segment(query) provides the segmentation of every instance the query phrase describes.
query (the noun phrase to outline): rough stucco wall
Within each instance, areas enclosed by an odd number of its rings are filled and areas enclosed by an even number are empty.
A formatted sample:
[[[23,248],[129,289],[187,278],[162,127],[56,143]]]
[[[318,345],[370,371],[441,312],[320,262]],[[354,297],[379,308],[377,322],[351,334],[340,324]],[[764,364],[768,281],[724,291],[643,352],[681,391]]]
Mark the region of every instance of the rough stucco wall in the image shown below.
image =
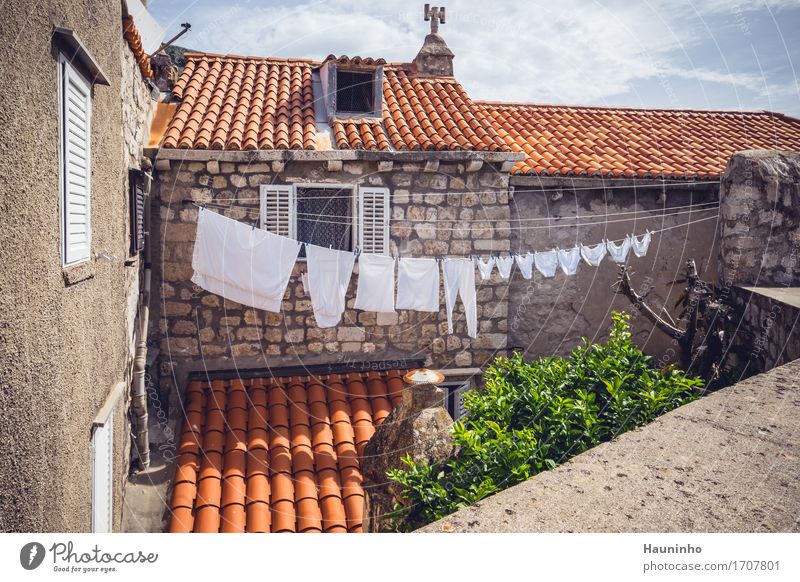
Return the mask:
[[[198,208],[181,203],[185,199],[226,204],[235,198],[235,207],[223,211],[228,217],[257,224],[259,184],[317,182],[387,186],[391,193],[391,251],[400,250],[401,256],[462,256],[508,250],[508,220],[507,177],[488,166],[469,174],[461,164],[441,164],[437,172],[422,172],[422,164],[395,163],[391,172],[377,172],[377,163],[345,162],[341,172],[328,172],[322,163],[292,162],[276,175],[269,164],[173,162],[170,171],[159,172],[154,189],[154,216],[159,216],[160,224],[152,229],[162,237],[156,262],[156,302],[153,320],[162,355],[162,380],[170,380],[176,366],[186,362],[203,362],[205,369],[261,367],[306,363],[338,363],[345,365],[353,361],[388,359],[395,360],[429,358],[436,367],[466,367],[482,364],[506,344],[507,285],[495,274],[490,282],[478,284],[478,338],[467,338],[461,300],[455,304],[455,334],[447,334],[443,290],[439,315],[402,310],[394,314],[378,314],[352,310],[358,276],[352,276],[347,307],[340,326],[322,330],[314,324],[311,303],[298,278],[306,266],[298,261],[285,296],[283,312],[276,314],[250,309],[203,291],[191,284],[191,262]],[[241,206],[251,206],[250,213]]]
[[[648,353],[655,356],[664,364],[674,362],[679,351],[669,338],[636,312],[625,297],[614,293],[613,286],[619,270],[607,254],[598,268],[592,267],[582,261],[575,276],[566,276],[559,270],[554,278],[547,279],[534,270],[534,278],[528,282],[516,271],[512,280],[509,293],[509,347],[522,349],[532,356],[562,355],[570,352],[584,337],[595,341],[607,336],[611,311],[625,309],[632,314],[632,325],[635,341]],[[536,186],[517,185],[511,205],[512,225],[538,226],[512,232],[511,250],[546,250],[556,247],[568,249],[580,243],[593,244],[605,239],[617,240],[630,233],[638,234],[716,215],[716,210],[663,218],[647,213],[633,221],[631,215],[608,217],[609,223],[582,227],[571,227],[575,220],[516,223],[517,219],[557,218],[659,209],[654,190],[616,189],[606,202],[602,190],[563,190],[563,198],[553,201],[551,193],[531,192]],[[684,278],[686,260],[694,258],[704,280],[714,280],[716,272],[715,220],[708,220],[690,227],[676,228],[654,236],[646,257],[636,258],[631,251],[628,259],[633,287],[641,294],[650,290],[646,300],[658,310],[665,305],[674,319],[678,311],[673,306],[682,289],[682,285],[668,286],[671,281]],[[715,199],[715,192],[695,192],[670,188],[667,198],[666,208],[709,202]],[[581,187],[576,179],[573,187]]]
[[[727,284],[771,286],[790,286],[800,284],[800,270],[797,265],[800,247],[800,153],[765,151],[748,151],[735,154],[729,162],[722,180],[721,194],[722,212],[720,280]]]
[[[130,298],[138,286],[138,264],[124,266],[129,247],[127,179],[126,170],[131,157],[123,138],[122,84],[125,45],[121,39],[121,3],[82,1],[37,3],[12,3],[5,6],[0,24],[0,73],[4,80],[0,89],[0,156],[0,291],[0,531],[89,531],[91,517],[90,423],[116,382],[128,380],[130,359],[129,346]],[[67,284],[60,259],[57,61],[52,52],[51,34],[54,24],[74,29],[100,64],[113,85],[94,87],[92,103],[92,252],[106,251],[118,258],[111,262],[92,260],[70,273],[74,283]],[[122,482],[128,469],[126,398],[119,403],[115,418],[115,527],[120,523]]]

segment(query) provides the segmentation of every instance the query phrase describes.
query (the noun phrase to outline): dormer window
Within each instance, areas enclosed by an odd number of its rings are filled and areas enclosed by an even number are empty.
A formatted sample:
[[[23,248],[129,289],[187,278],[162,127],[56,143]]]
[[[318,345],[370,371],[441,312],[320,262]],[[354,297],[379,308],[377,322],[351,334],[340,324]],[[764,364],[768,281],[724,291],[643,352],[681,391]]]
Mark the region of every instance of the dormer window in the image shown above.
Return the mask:
[[[331,55],[323,63],[320,70],[320,76],[326,110],[328,118],[382,117],[383,83],[383,59],[376,59],[344,56],[337,58]]]
[[[340,114],[370,114],[374,113],[375,81],[375,75],[371,72],[356,72],[344,70],[336,70],[336,111]]]

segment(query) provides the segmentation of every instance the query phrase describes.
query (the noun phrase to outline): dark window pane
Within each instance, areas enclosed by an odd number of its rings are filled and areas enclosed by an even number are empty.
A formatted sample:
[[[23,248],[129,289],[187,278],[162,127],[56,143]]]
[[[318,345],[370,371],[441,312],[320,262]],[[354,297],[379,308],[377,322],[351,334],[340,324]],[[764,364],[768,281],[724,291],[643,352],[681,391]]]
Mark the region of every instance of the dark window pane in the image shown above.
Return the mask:
[[[375,76],[371,73],[360,73],[344,71],[337,71],[337,81],[336,106],[337,112],[362,113],[372,113],[374,110],[374,90],[373,85]]]
[[[352,194],[350,190],[320,189],[307,189],[299,188],[297,192],[297,240],[325,247],[330,247],[341,250],[352,250],[352,218],[351,214]],[[301,256],[306,256],[303,248]]]

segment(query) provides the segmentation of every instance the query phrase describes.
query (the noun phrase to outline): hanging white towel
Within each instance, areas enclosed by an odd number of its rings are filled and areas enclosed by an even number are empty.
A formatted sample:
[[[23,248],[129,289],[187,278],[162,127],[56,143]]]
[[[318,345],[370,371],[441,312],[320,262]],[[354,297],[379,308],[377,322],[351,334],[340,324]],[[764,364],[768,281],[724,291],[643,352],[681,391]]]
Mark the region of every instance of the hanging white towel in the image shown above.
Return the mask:
[[[314,245],[307,244],[306,249],[308,272],[307,278],[313,311],[319,328],[327,328],[336,326],[340,321],[345,308],[346,295],[355,262],[355,254],[351,252],[328,249]]]
[[[558,258],[556,250],[550,250],[552,251],[534,252],[534,263],[537,270],[545,277],[554,277],[555,275],[558,264]]]
[[[607,252],[606,244],[604,241],[593,246],[580,245],[580,252],[582,257],[587,264],[595,267],[599,266],[602,260],[605,256]]]
[[[645,256],[649,247],[651,240],[651,234],[649,230],[640,238],[642,239],[637,239],[636,235],[631,235],[631,247],[636,257],[641,257]]]
[[[412,258],[400,258],[398,262],[398,279],[396,305],[396,309],[403,309],[427,312],[439,312],[439,298],[440,276],[436,259]]]
[[[280,312],[284,294],[293,268],[301,247],[301,243],[228,218],[210,210],[200,209],[192,262],[193,271],[192,282],[206,290],[238,303],[272,312]]]
[[[496,263],[500,276],[504,279],[509,279],[510,275],[514,262],[513,256],[509,256],[503,257],[496,257]]]
[[[631,247],[631,243],[630,236],[626,236],[626,237],[620,246],[611,241],[607,241],[607,249],[613,261],[619,264],[624,264]]]
[[[445,296],[447,317],[449,332],[453,333],[452,315],[457,296],[460,295],[465,308],[468,337],[475,338],[477,334],[477,309],[474,266],[470,259],[452,258],[454,259],[444,259],[443,264]]]
[[[491,257],[485,262],[478,256],[477,263],[478,269],[481,275],[481,280],[486,280],[490,278],[492,272],[496,262],[495,257]]]
[[[521,272],[524,279],[532,279],[532,273],[534,257],[532,253],[529,252],[524,255],[516,254],[515,258],[517,266]]]
[[[356,297],[354,307],[358,309],[382,313],[394,313],[395,259],[390,256],[371,254],[362,254],[358,256],[359,274]]]
[[[558,263],[565,275],[571,276],[576,274],[578,266],[580,262],[580,250],[577,246],[568,250],[558,249]]]

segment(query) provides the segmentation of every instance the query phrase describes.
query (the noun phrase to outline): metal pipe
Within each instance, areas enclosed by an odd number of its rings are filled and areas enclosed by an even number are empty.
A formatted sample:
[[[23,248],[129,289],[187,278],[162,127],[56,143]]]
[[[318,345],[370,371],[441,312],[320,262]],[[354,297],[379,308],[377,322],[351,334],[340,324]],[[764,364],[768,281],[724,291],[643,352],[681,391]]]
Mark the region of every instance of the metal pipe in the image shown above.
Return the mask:
[[[150,55],[148,56],[151,58],[157,55],[165,49],[171,45],[179,38],[189,31],[191,27],[191,23],[181,23],[182,30],[166,42],[162,43],[159,48]]]
[[[135,443],[140,469],[146,469],[150,463],[150,452],[147,405],[146,371],[147,349],[147,340],[149,320],[149,307],[151,287],[150,209],[149,190],[150,180],[145,182],[145,197],[143,226],[144,232],[144,260],[143,283],[138,302],[139,316],[139,324],[136,331],[135,354],[133,367],[132,406],[134,410],[135,420]],[[150,165],[150,161],[146,160],[142,165],[146,172],[150,169],[143,166]]]

